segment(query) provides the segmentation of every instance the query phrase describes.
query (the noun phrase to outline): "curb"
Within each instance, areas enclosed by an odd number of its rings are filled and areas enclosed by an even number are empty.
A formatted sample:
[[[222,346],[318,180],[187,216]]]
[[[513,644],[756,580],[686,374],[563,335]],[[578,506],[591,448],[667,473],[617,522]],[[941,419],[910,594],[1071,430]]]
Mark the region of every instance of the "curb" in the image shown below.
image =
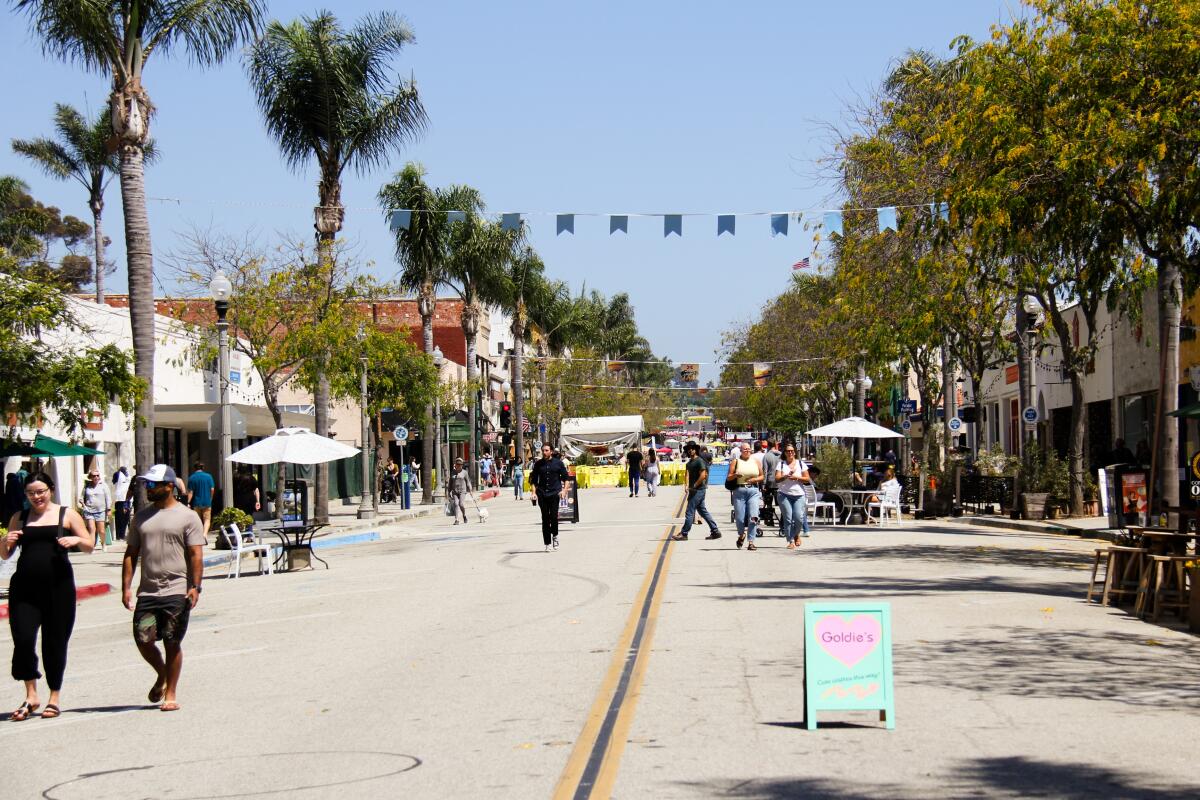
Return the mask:
[[[377,530],[362,533],[313,539],[312,544],[313,549],[320,549],[345,545],[356,544],[381,540],[381,535]],[[232,551],[226,551],[219,554],[209,556],[203,559],[203,567],[217,566],[228,563],[232,560]],[[272,558],[277,557],[280,545],[272,545]]]
[[[977,517],[966,516],[945,520],[949,522],[1033,533],[1046,533],[1060,535],[1067,535],[1085,539],[1099,539],[1111,542],[1115,542],[1120,532],[1109,529],[1087,529],[1047,523],[1033,523],[1024,521],[987,517]]]
[[[113,586],[106,583],[99,583],[82,586],[76,588],[76,601],[79,602],[83,600],[107,594],[113,591]],[[6,619],[9,615],[9,608],[7,603],[0,607],[0,619]]]

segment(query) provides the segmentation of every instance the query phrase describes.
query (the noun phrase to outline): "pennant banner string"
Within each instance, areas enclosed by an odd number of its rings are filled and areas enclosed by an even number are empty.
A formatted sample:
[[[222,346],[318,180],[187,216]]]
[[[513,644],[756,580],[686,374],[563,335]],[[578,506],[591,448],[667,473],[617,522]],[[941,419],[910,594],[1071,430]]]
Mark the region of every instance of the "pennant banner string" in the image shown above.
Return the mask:
[[[665,364],[676,368],[684,364],[740,366],[759,364],[779,364],[800,363],[832,360],[836,357],[830,356],[758,361],[683,361],[667,364],[667,362],[655,360],[607,359],[547,355],[526,355],[526,361],[536,361],[540,359],[556,361],[568,361],[596,363],[623,364]]]

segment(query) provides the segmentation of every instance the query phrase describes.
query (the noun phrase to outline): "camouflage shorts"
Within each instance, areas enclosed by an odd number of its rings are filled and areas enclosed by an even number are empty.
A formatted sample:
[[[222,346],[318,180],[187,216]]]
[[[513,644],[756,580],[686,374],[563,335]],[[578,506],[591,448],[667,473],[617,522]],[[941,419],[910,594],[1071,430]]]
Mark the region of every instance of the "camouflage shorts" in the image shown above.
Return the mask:
[[[186,633],[190,616],[191,605],[186,595],[163,597],[139,597],[133,616],[133,632],[135,640],[140,643],[153,643],[160,640],[165,642],[178,643],[182,641]]]

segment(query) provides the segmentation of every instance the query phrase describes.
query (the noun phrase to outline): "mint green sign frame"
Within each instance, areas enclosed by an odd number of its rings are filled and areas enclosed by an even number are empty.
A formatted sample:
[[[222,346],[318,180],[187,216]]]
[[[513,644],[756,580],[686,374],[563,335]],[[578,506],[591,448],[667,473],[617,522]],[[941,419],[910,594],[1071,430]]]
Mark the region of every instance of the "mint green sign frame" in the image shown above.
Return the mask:
[[[818,710],[878,710],[887,729],[895,729],[890,603],[806,603],[805,608],[805,670],[806,726],[808,730],[816,730]]]

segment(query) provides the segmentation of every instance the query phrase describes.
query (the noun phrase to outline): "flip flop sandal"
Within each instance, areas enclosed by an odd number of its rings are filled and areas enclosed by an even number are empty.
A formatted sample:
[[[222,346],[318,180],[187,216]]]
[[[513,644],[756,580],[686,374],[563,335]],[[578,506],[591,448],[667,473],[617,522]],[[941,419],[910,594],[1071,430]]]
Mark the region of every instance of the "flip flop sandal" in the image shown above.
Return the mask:
[[[40,708],[40,703],[31,704],[27,700],[16,710],[10,714],[10,721],[23,721]]]
[[[61,712],[58,706],[54,704],[48,704],[43,711],[41,715],[41,719],[53,719],[60,716]]]

